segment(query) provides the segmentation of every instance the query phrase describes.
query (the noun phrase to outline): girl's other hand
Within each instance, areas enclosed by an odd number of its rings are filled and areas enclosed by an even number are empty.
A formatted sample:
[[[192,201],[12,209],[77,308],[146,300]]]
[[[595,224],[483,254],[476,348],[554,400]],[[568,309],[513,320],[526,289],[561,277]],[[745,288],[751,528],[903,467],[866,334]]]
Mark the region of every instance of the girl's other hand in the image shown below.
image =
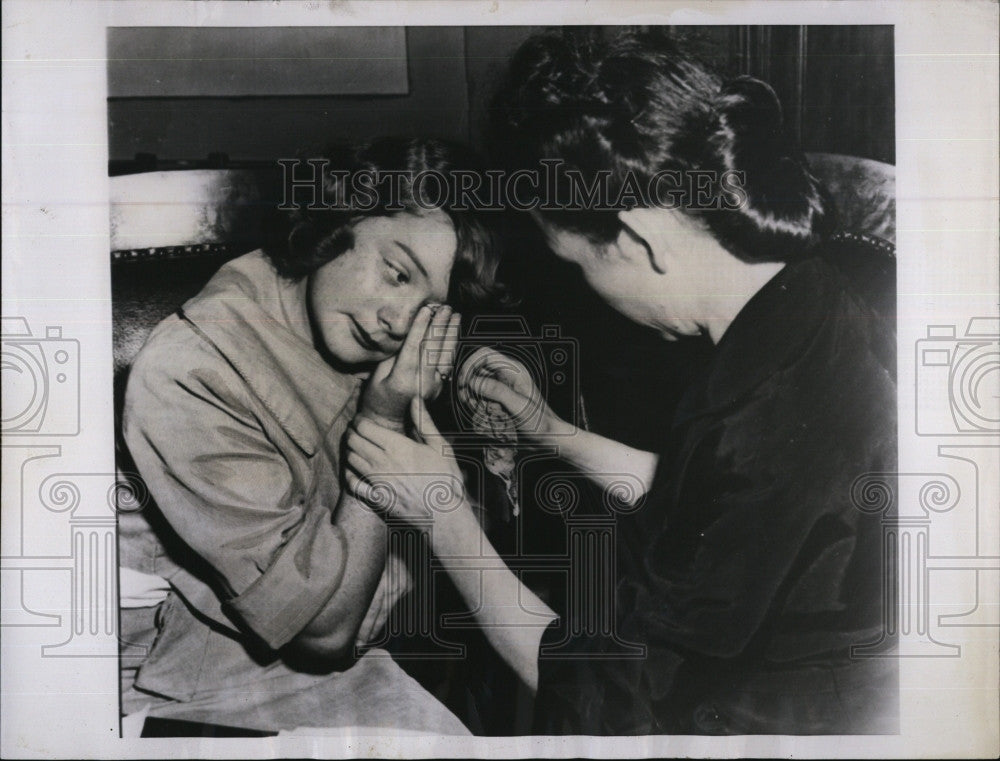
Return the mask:
[[[388,429],[362,417],[355,420],[346,438],[347,456],[345,474],[347,485],[352,494],[386,516],[409,520],[429,518],[436,521],[442,514],[453,512],[467,502],[461,473],[451,448],[433,424],[421,398],[417,397],[412,400],[413,418],[423,441],[418,442],[397,431]]]

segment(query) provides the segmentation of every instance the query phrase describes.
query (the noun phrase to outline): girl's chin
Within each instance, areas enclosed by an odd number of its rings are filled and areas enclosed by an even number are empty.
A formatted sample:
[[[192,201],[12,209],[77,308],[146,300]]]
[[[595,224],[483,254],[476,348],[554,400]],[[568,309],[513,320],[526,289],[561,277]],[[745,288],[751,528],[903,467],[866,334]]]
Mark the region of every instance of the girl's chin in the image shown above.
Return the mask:
[[[333,336],[325,336],[326,339],[319,348],[327,361],[339,368],[346,370],[357,365],[366,365],[378,361],[369,350],[360,346],[349,337]]]
[[[345,342],[345,346],[327,345],[327,352],[328,358],[333,360],[337,364],[354,371],[368,371],[375,365],[392,355],[381,352],[373,352],[367,348],[361,347],[352,342]]]

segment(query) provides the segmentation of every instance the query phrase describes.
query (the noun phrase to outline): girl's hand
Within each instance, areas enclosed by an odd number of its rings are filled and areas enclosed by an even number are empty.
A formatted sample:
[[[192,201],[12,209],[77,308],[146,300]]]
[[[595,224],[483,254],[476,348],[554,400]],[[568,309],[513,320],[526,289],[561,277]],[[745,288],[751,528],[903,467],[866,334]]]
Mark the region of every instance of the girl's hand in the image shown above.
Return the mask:
[[[483,347],[471,355],[460,368],[456,381],[459,401],[465,406],[476,412],[481,402],[497,402],[511,418],[519,434],[530,440],[545,444],[551,436],[572,433],[573,428],[554,413],[546,402],[527,369],[518,361],[489,347]]]
[[[421,398],[417,397],[411,402],[413,418],[423,441],[417,442],[404,435],[363,418],[356,419],[346,438],[347,453],[346,483],[352,494],[386,516],[407,520],[422,519],[437,520],[442,514],[454,511],[466,503],[463,480],[452,450],[433,424]]]
[[[451,374],[458,340],[461,317],[445,305],[436,309],[425,305],[418,312],[398,353],[380,362],[368,382],[361,404],[360,414],[371,418],[383,425],[398,430],[402,430],[407,409],[412,399],[419,396],[425,399],[434,399],[440,394],[444,381]]]

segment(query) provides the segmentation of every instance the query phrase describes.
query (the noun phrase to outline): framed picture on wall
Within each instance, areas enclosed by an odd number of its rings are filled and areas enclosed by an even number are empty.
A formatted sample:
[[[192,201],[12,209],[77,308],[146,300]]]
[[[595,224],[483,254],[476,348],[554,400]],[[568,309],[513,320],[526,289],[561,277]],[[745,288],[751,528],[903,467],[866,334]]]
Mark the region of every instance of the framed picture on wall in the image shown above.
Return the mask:
[[[201,28],[129,27],[108,30],[108,77],[110,97],[230,97],[312,95],[404,95],[408,92],[406,39],[403,27],[352,29],[333,27],[205,27]]]

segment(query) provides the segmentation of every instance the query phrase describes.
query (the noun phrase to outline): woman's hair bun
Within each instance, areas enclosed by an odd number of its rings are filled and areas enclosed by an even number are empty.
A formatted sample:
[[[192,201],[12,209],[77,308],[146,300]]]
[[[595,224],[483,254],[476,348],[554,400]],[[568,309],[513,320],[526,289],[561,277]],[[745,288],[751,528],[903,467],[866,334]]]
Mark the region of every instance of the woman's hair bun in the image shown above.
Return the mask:
[[[609,196],[622,206],[636,195],[632,187],[656,187],[656,201],[648,193],[641,202],[654,206],[665,186],[689,203],[680,203],[679,210],[704,222],[732,254],[747,260],[796,258],[828,232],[832,222],[831,206],[785,128],[780,99],[768,84],[746,75],[725,82],[663,34],[631,29],[599,32],[591,29],[564,28],[534,35],[519,48],[493,104],[491,142],[502,163],[509,168],[534,167],[543,159],[558,159],[592,183],[607,175]],[[552,223],[601,243],[613,242],[622,227],[613,203],[584,209],[562,209],[557,201],[571,191],[556,183],[538,210]],[[713,172],[716,185],[707,204],[691,186]]]
[[[787,135],[780,100],[771,86],[751,76],[740,76],[725,83],[721,88],[714,104],[718,127],[708,141],[723,171],[739,172],[743,192],[743,201],[735,218],[708,220],[719,236],[740,249],[747,258],[758,258],[765,251],[777,253],[783,258],[796,255],[794,249],[807,246],[828,232],[833,222],[833,211],[829,199],[817,180],[810,174],[807,164],[794,141]]]
[[[750,76],[740,76],[725,83],[720,90],[716,107],[723,128],[731,132],[734,139],[753,143],[758,152],[772,154],[782,151],[785,142],[782,138],[784,134],[783,114],[781,104],[776,93],[769,84]]]

